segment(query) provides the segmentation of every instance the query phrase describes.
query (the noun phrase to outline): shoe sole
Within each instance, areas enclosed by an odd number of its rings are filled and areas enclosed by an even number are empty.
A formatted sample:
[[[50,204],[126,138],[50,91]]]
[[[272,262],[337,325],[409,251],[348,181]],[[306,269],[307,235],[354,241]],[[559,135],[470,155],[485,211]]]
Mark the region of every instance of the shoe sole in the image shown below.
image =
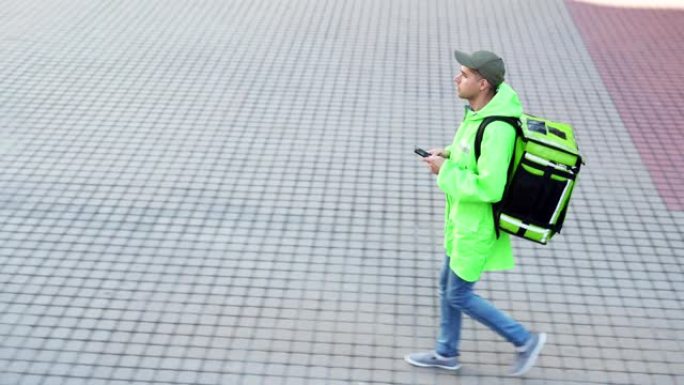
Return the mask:
[[[519,371],[510,374],[513,376],[522,376],[527,372],[534,366],[541,351],[546,341],[547,337],[545,333],[539,333],[539,340],[536,347],[532,352],[528,361],[526,365],[522,367]]]
[[[446,370],[455,371],[460,369],[462,365],[453,366],[433,365],[420,363],[411,359],[409,356],[405,356],[404,359],[406,362],[414,366],[425,368],[440,368]]]

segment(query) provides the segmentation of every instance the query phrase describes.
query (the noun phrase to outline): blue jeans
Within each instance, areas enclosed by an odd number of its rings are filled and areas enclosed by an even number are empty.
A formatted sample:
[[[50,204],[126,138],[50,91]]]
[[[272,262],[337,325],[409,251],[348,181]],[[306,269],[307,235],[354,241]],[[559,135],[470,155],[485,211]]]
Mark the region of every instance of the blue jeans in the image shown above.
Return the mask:
[[[523,346],[527,342],[531,335],[523,326],[506,314],[495,308],[492,304],[473,293],[474,282],[467,282],[456,275],[449,267],[450,257],[446,255],[440,278],[439,288],[441,305],[441,315],[440,330],[436,346],[436,353],[446,357],[459,356],[459,347],[462,318],[463,313],[490,328],[517,347]]]

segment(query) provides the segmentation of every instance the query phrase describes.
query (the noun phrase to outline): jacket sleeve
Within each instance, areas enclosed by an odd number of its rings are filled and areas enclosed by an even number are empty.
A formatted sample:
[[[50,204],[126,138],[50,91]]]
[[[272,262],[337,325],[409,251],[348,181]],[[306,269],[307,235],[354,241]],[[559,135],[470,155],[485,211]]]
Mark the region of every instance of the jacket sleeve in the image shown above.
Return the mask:
[[[451,149],[452,144],[451,146],[451,144],[447,146],[444,148],[444,152],[445,151],[450,154],[452,150]]]
[[[516,133],[514,128],[505,122],[496,121],[489,124],[485,130],[481,144],[481,154],[478,160],[476,170],[470,169],[451,160],[446,160],[442,166],[437,178],[437,184],[443,192],[461,201],[468,202],[497,202],[501,200],[506,183],[509,163],[513,153]],[[470,156],[475,157],[473,149]]]

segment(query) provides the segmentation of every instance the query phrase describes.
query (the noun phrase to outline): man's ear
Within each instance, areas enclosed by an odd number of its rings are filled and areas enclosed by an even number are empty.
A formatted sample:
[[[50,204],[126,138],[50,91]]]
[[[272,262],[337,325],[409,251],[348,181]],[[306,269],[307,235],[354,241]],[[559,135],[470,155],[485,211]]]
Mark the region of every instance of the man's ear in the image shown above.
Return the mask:
[[[484,79],[481,79],[480,87],[480,91],[483,92],[487,91],[487,89],[488,89],[493,92],[495,90],[494,88],[488,80],[483,78]]]

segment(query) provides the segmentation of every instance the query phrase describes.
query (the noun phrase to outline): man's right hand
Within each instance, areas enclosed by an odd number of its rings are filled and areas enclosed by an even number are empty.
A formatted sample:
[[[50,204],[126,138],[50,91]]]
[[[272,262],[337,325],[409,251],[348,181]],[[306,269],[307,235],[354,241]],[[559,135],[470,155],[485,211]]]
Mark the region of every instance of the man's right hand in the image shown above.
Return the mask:
[[[423,162],[428,166],[430,170],[434,175],[438,175],[440,170],[446,159],[440,156],[436,155],[432,155],[426,158],[423,158]]]
[[[436,149],[432,149],[428,150],[429,153],[435,156],[439,156],[443,158],[448,159],[450,154],[449,153],[446,149],[438,148]]]

